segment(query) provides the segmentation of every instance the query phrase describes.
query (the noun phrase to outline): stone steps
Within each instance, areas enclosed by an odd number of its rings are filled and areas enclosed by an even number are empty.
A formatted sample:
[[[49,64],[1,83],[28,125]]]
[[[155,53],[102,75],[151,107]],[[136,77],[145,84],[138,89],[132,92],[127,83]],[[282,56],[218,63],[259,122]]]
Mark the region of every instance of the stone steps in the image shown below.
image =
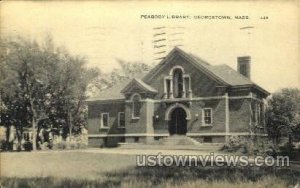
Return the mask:
[[[188,137],[184,135],[173,135],[175,136],[170,136],[153,142],[148,144],[138,143],[130,143],[120,144],[120,148],[123,149],[145,149],[162,150],[166,149],[167,150],[190,150],[211,151],[216,151],[220,149],[223,145],[224,144],[212,143],[201,143],[192,138]]]
[[[173,135],[175,136],[171,136],[164,138],[163,138],[155,142],[154,143],[154,144],[163,145],[197,145],[201,144],[197,141],[189,137],[185,136],[177,135]]]

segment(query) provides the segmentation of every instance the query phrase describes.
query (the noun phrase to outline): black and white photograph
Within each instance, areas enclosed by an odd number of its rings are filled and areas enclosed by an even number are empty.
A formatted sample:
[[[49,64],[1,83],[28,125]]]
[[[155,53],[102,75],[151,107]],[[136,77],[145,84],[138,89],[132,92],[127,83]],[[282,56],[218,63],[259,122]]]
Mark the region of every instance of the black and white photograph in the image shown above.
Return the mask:
[[[300,188],[300,5],[299,1],[140,1],[4,1],[0,3],[0,188],[115,188],[165,187],[202,188]]]

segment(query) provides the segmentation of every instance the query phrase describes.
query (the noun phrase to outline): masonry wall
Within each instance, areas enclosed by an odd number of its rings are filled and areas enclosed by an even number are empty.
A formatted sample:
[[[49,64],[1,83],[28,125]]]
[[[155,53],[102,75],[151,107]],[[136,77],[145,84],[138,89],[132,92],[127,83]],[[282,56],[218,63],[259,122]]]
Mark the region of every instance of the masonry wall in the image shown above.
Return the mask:
[[[225,99],[216,99],[212,100],[198,101],[194,101],[191,103],[185,102],[181,102],[181,103],[189,108],[191,113],[191,119],[187,121],[187,133],[205,133],[224,132],[225,130]],[[158,115],[159,119],[155,120],[154,121],[154,132],[158,134],[159,134],[163,133],[168,134],[168,121],[165,120],[165,114],[168,107],[174,104],[175,103],[156,103],[154,109],[154,116]],[[212,126],[208,126],[204,127],[203,125],[202,116],[202,109],[204,108],[212,108],[212,112],[213,118]],[[198,116],[195,115],[197,114]]]
[[[187,121],[188,127],[188,133],[225,133],[225,99],[212,99],[214,100],[194,101],[190,104],[187,102],[180,103],[183,104],[189,108],[191,113],[191,119]],[[235,99],[233,100],[229,100],[229,120],[230,132],[245,132],[249,131],[249,121],[250,117],[249,104],[249,99]],[[168,134],[168,121],[165,120],[165,114],[168,107],[174,103],[167,104],[163,103],[156,103],[154,109],[154,116],[158,115],[159,119],[154,121],[154,132],[158,134],[163,133]],[[212,126],[203,126],[202,115],[202,108],[212,108],[213,118]],[[198,114],[198,117],[195,115]]]
[[[249,99],[233,99],[229,100],[229,111],[230,111],[229,115],[230,119],[229,121],[230,127],[230,132],[249,132],[250,115],[251,115],[250,109],[249,105],[250,105]]]
[[[146,127],[147,121],[147,115],[146,110],[147,112],[147,106],[145,102],[141,102],[140,115],[140,117],[136,119],[133,119],[132,116],[132,104],[133,103],[129,102],[125,104],[125,115],[126,129],[126,133],[132,134],[135,133],[146,133],[147,131]]]
[[[203,72],[199,71],[199,69],[194,66],[190,63],[185,60],[181,57],[177,55],[166,65],[168,67],[163,68],[151,82],[152,83],[147,83],[153,87],[153,88],[157,89],[158,93],[155,98],[156,99],[161,99],[163,98],[164,90],[164,77],[169,75],[170,70],[176,65],[179,65],[183,67],[185,71],[185,73],[189,74],[191,79],[191,84],[193,97],[206,97],[223,95],[225,93],[224,92],[217,88],[217,82],[213,80],[209,77]]]
[[[88,132],[90,134],[107,134],[105,133],[114,134],[121,134],[125,133],[125,129],[123,128],[119,128],[118,125],[118,112],[125,112],[125,106],[124,102],[113,102],[113,101],[105,103],[101,103],[96,101],[92,102],[88,102]],[[101,113],[109,113],[109,128],[102,128],[100,127],[100,123]]]

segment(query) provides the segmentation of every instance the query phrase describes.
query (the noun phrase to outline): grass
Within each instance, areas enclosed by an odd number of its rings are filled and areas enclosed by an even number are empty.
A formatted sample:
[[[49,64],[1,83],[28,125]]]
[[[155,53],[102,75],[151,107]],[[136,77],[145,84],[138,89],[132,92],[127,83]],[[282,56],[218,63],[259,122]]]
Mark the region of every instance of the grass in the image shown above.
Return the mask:
[[[1,176],[12,177],[28,178],[35,177],[55,177],[83,179],[99,179],[104,173],[109,172],[115,170],[122,170],[131,167],[135,166],[135,156],[124,155],[95,153],[90,153],[74,151],[62,152],[22,152],[0,153],[1,157]]]
[[[220,168],[214,167],[207,168],[199,167],[173,167],[141,167],[129,168],[125,170],[106,173],[101,178],[92,180],[51,177],[20,178],[8,177],[2,179],[1,183],[3,187],[18,188],[44,187],[63,188],[67,188],[86,187],[90,188],[97,187],[121,187],[125,188],[144,187],[165,187],[169,188],[174,187],[198,187],[233,188],[237,187],[250,188],[256,187],[271,188],[293,187],[296,183],[300,181],[300,173],[290,170],[277,170],[269,168],[238,168],[224,167]]]
[[[239,187],[248,188],[258,187],[265,188],[271,188],[294,187],[300,180],[300,172],[289,169],[279,169],[263,167],[178,167],[174,166],[168,167],[135,167],[135,156],[114,154],[87,153],[73,151],[75,152],[68,152],[46,153],[22,153],[21,155],[17,153],[9,153],[1,156],[1,160],[6,162],[1,167],[1,172],[3,176],[0,181],[3,188],[33,188],[37,187],[54,188],[78,188],[85,187],[89,188],[104,187],[121,187],[125,188],[144,187],[165,187],[169,188],[174,187],[199,187],[204,188],[208,187],[219,188],[235,188]]]

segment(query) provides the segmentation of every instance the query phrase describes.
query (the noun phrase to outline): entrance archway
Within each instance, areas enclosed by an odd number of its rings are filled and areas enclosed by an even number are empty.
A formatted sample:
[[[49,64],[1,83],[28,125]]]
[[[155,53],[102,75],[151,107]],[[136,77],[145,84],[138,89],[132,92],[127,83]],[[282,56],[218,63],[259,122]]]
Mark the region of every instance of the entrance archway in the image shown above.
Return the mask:
[[[183,108],[179,107],[176,107],[171,113],[171,117],[169,121],[169,131],[170,135],[178,134],[179,135],[185,135],[187,131],[187,116],[186,112]]]

